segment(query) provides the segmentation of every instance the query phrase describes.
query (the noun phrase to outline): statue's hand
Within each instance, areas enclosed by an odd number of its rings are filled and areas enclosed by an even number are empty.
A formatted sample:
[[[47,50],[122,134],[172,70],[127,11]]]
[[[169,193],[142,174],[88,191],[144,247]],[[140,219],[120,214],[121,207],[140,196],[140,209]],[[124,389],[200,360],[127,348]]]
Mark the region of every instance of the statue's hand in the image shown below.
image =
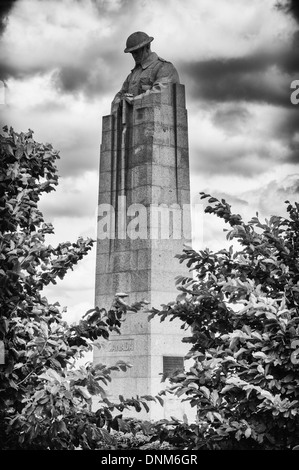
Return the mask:
[[[132,104],[134,99],[134,98],[133,94],[127,93],[124,94],[124,99],[130,104]]]

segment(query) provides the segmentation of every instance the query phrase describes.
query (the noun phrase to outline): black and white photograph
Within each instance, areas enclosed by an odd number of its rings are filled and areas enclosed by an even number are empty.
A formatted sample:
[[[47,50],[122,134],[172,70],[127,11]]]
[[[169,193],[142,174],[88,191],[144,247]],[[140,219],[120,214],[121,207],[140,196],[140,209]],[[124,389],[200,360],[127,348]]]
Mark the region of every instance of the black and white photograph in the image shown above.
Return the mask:
[[[2,0],[0,7],[0,378],[0,450],[97,451],[97,464],[133,467],[148,465],[199,465],[204,451],[299,450],[299,2],[294,0]]]

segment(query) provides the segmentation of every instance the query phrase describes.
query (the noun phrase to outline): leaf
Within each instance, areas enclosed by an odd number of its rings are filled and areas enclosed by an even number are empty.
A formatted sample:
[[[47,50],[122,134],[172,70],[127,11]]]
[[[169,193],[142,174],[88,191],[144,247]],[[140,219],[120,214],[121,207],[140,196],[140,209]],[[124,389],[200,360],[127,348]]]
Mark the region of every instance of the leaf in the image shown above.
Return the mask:
[[[44,404],[48,402],[49,402],[50,399],[47,395],[46,397],[39,400],[40,405],[41,404]]]
[[[183,292],[177,296],[176,299],[177,302],[182,302],[186,300],[187,293],[185,292]]]
[[[60,389],[60,386],[58,385],[54,385],[51,389],[50,391],[52,395],[56,395]]]
[[[68,430],[64,421],[60,421],[58,425],[58,432],[67,433],[68,433]]]
[[[242,347],[238,350],[238,351],[234,353],[234,357],[236,360],[239,356],[240,355],[244,352],[248,351],[248,350]]]
[[[42,379],[48,380],[49,381],[56,380],[60,383],[61,383],[63,379],[54,369],[48,368],[46,372],[39,375],[38,377]]]
[[[36,392],[35,391],[34,397],[36,401],[37,399],[37,402],[40,398],[44,397],[45,393],[45,391],[44,390],[40,390]]]
[[[261,342],[262,340],[262,336],[257,332],[255,331],[251,333],[251,335],[252,337],[260,340]]]
[[[164,405],[164,401],[160,396],[156,396],[156,398],[162,407]]]
[[[51,358],[50,360],[51,364],[59,368],[61,368],[61,363],[54,358]]]
[[[265,314],[266,318],[273,320],[277,320],[277,316],[274,314],[270,312],[266,311]]]
[[[90,400],[92,396],[91,395],[86,387],[80,386],[76,385],[78,386],[73,387],[75,388],[75,390],[79,391],[79,392],[83,397],[84,399],[89,400]]]
[[[210,396],[210,399],[214,407],[215,405],[216,407],[217,401],[219,399],[219,395],[217,391],[218,390],[213,390],[213,391]]]
[[[222,388],[221,393],[223,393],[223,394],[228,391],[235,387],[235,385],[226,385],[226,386]]]
[[[220,413],[216,412],[213,412],[214,417],[215,417],[221,422],[223,422],[223,419]]]
[[[142,402],[142,404],[147,412],[151,411],[150,410],[150,409],[147,403],[146,402]]]
[[[202,386],[198,389],[200,389],[205,397],[205,398],[209,399],[210,395],[210,392],[208,388],[204,386]]]
[[[268,356],[264,353],[260,351],[256,352],[253,352],[252,355],[254,358],[261,358],[266,359],[267,357]]]
[[[128,364],[124,362],[118,361],[116,364],[118,368],[125,372],[127,371],[128,367],[130,367],[130,364]]]
[[[141,396],[141,399],[144,399],[148,401],[152,401],[156,402],[156,399],[152,396],[148,395],[145,395]]]

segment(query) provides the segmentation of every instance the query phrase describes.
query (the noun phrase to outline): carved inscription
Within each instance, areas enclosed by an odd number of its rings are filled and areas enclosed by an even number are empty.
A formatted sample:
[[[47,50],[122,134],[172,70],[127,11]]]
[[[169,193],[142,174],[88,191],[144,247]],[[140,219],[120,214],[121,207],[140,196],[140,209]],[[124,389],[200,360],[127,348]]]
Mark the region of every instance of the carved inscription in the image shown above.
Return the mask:
[[[111,340],[108,346],[108,351],[111,352],[124,352],[133,351],[134,349],[134,341],[133,339],[130,339],[126,340]]]

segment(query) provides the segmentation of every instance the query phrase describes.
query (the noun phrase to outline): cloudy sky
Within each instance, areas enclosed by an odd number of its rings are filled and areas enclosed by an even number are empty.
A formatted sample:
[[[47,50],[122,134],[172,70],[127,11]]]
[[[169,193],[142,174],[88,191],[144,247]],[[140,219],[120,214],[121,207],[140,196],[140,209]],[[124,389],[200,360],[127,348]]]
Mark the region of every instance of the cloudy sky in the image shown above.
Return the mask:
[[[51,142],[61,155],[59,163],[60,184],[56,192],[47,196],[41,203],[45,218],[54,224],[56,233],[50,243],[66,240],[74,241],[79,235],[95,237],[99,155],[102,116],[110,113],[111,100],[134,64],[131,55],[123,53],[127,36],[138,29],[155,37],[152,47],[160,56],[174,63],[186,88],[188,114],[192,202],[198,201],[198,191],[205,191],[227,200],[247,220],[258,211],[262,218],[273,214],[284,215],[284,199],[296,200],[299,192],[299,105],[291,104],[291,82],[299,79],[299,2],[270,0],[83,0],[18,0],[1,3],[0,46],[1,78],[6,86],[5,105],[0,105],[1,125],[13,126],[16,131],[33,130],[35,139],[40,142]],[[47,290],[48,298],[68,307],[68,320],[78,319],[94,303],[95,249],[91,254],[59,284]],[[203,244],[212,248],[220,248],[226,244],[221,222],[208,214],[203,221]]]

